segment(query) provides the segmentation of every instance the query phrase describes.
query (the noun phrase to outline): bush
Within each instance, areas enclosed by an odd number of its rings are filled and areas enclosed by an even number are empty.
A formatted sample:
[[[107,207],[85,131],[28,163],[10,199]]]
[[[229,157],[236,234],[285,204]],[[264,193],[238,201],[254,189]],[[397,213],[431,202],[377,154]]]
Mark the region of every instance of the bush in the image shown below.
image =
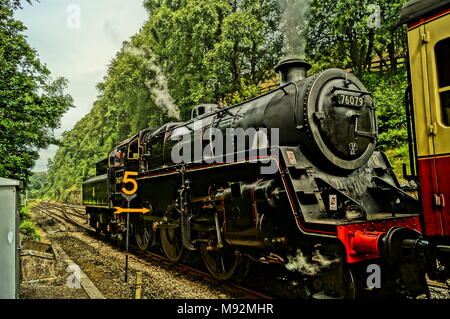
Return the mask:
[[[377,143],[377,148],[383,151],[401,148],[407,144],[406,114],[403,103],[404,94],[407,84],[406,70],[401,69],[394,73],[392,72],[384,73],[380,72],[367,74],[362,77],[364,83],[372,94],[377,107],[377,116],[379,128],[379,135]]]
[[[25,220],[21,222],[19,228],[21,233],[28,239],[38,240],[40,239],[40,235],[37,230],[35,224],[30,220]]]
[[[20,222],[19,229],[26,239],[40,240],[40,234],[39,234],[35,224],[34,223],[31,219],[30,210],[29,212],[30,206],[25,206],[21,208],[20,213]]]
[[[31,217],[30,218],[29,206],[25,206],[21,208],[20,212],[20,216],[21,220],[30,219]]]

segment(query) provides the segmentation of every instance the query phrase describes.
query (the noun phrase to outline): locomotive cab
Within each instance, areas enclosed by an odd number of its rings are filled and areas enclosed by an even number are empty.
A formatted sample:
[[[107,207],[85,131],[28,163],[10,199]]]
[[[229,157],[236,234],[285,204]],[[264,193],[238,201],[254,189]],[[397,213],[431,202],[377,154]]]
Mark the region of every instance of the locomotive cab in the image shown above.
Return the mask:
[[[213,112],[219,109],[219,105],[217,104],[201,104],[199,105],[194,107],[191,112],[191,119],[195,119],[205,114]]]

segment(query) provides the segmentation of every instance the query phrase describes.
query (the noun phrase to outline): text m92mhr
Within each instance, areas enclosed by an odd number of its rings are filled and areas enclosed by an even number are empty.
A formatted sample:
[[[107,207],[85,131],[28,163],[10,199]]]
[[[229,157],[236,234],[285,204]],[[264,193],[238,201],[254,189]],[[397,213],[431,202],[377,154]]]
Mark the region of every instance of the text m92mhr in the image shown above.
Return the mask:
[[[236,313],[243,314],[273,314],[273,304],[222,304],[222,314],[238,314]]]

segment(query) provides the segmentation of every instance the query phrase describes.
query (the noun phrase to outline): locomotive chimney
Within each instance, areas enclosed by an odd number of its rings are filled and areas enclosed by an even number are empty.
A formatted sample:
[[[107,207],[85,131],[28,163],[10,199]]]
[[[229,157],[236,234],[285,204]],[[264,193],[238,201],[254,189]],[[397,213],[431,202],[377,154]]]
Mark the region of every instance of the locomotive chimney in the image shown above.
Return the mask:
[[[280,73],[280,86],[281,86],[293,81],[296,82],[305,79],[307,75],[307,71],[311,68],[311,65],[305,61],[297,58],[287,59],[282,61],[276,66],[275,71]]]

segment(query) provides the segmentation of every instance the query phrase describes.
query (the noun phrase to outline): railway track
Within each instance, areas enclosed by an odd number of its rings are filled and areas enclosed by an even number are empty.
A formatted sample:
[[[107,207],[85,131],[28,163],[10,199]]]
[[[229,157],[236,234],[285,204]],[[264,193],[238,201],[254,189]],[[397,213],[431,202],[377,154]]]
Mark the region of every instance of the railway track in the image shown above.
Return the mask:
[[[81,218],[86,218],[86,214],[85,209],[84,207],[71,205],[55,203],[45,202],[40,202],[44,205],[48,205],[46,206],[55,209],[57,209],[65,214],[69,214],[80,217]]]
[[[430,287],[438,288],[443,289],[445,289],[449,291],[450,293],[450,280],[446,280],[448,281],[445,283],[440,282],[427,279],[427,282]]]
[[[147,265],[151,264],[145,259],[165,264],[181,272],[187,273],[195,277],[199,277],[215,285],[220,285],[229,291],[235,294],[243,294],[243,298],[250,299],[270,299],[274,298],[266,294],[243,286],[230,281],[221,281],[215,278],[208,273],[190,266],[183,264],[170,262],[166,257],[153,252],[145,251],[141,251],[137,246],[129,244],[132,254],[130,258]],[[35,206],[35,207],[45,214],[54,218],[65,224],[69,224],[85,231],[97,237],[99,235],[95,229],[86,224],[86,215],[84,211],[84,207],[60,203],[42,202]],[[433,288],[444,289],[450,292],[448,280],[447,285],[444,283],[427,279],[428,285]],[[73,217],[85,219],[84,224],[78,221]],[[57,215],[49,213],[49,211],[58,211]]]
[[[52,204],[48,203],[39,203],[38,205],[34,206],[36,208],[42,213],[50,217],[55,218],[64,224],[69,223],[89,232],[94,232],[95,234],[95,230],[91,227],[85,224],[79,222],[70,217],[66,211]],[[48,210],[56,210],[62,214],[57,215],[49,213]]]
[[[270,299],[274,298],[266,294],[235,283],[230,281],[220,281],[208,273],[187,265],[179,263],[172,263],[164,256],[151,252],[138,250],[138,246],[130,245],[130,253],[129,257],[143,264],[150,265],[149,260],[164,264],[183,273],[186,273],[196,278],[199,278],[215,285],[219,285],[234,294],[240,296],[239,298],[248,299]],[[85,209],[70,205],[46,202],[41,202],[34,207],[46,215],[57,220],[65,225],[75,226],[76,228],[81,229],[92,235],[98,237],[98,234],[95,229],[74,219],[74,215],[78,218],[86,218],[85,214],[78,212]],[[68,208],[74,210],[75,212],[68,211]],[[115,244],[114,248],[118,248]]]

